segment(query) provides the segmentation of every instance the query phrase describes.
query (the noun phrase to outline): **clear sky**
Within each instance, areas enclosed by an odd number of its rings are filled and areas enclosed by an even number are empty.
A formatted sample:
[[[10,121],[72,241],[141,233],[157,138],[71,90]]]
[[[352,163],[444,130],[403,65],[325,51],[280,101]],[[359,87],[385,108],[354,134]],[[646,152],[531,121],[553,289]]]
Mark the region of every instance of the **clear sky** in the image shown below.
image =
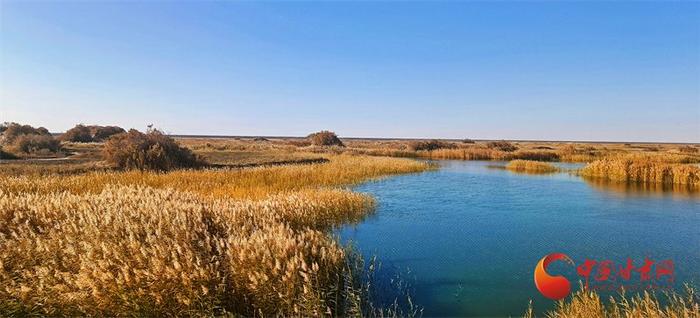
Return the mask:
[[[426,137],[449,138],[700,142],[700,2],[558,2],[193,2],[19,2],[0,0],[0,121],[14,121],[64,131],[77,123],[111,124],[142,129],[150,122],[172,134],[303,135],[326,128],[348,137]]]

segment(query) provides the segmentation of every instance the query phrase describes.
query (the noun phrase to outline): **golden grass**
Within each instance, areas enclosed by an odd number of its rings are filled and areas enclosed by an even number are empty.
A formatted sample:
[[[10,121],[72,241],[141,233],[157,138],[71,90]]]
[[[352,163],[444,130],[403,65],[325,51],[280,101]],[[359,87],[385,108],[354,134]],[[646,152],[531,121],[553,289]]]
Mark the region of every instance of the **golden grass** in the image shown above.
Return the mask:
[[[557,172],[559,169],[551,164],[543,162],[527,160],[513,160],[506,165],[506,169],[518,172],[541,173],[548,173]]]
[[[274,193],[294,191],[325,186],[336,186],[353,184],[369,179],[392,174],[418,172],[430,168],[427,163],[406,159],[358,156],[340,155],[329,157],[331,162],[318,164],[277,166],[242,169],[181,170],[168,173],[144,173],[137,171],[91,173],[71,176],[13,177],[0,176],[0,188],[5,189],[9,192],[31,192],[46,193],[60,191],[67,191],[73,193],[99,193],[108,184],[131,185],[142,185],[157,188],[171,187],[180,190],[221,198],[261,198]]]
[[[568,299],[557,302],[556,308],[546,313],[546,317],[616,318],[695,318],[700,317],[700,305],[698,301],[698,297],[691,288],[686,288],[685,294],[667,293],[664,298],[665,303],[660,301],[654,293],[644,292],[628,299],[622,295],[618,297],[611,297],[607,304],[602,301],[596,292],[581,290],[575,293]],[[531,305],[524,317],[529,318],[534,317]]]
[[[620,182],[674,184],[685,185],[692,187],[700,186],[700,169],[697,165],[676,163],[679,159],[674,156],[654,156],[629,155],[612,158],[599,160],[590,163],[580,170],[580,174],[585,177],[600,178]]]
[[[559,161],[559,155],[552,151],[528,150],[523,150],[511,152],[502,151],[497,149],[493,149],[480,147],[464,147],[466,148],[452,149],[441,149],[429,151],[424,151],[418,152],[418,156],[427,158],[436,159],[467,160],[525,160],[548,161]]]
[[[47,315],[144,316],[202,316],[228,314],[251,316],[293,315],[297,316],[344,315],[354,312],[368,313],[363,302],[353,301],[362,298],[345,250],[327,233],[329,229],[340,224],[360,220],[373,208],[372,197],[340,189],[336,187],[390,174],[422,171],[431,167],[425,163],[404,159],[366,157],[332,156],[330,163],[299,166],[285,166],[231,170],[193,170],[164,173],[142,172],[108,172],[61,176],[0,176],[0,316]]]

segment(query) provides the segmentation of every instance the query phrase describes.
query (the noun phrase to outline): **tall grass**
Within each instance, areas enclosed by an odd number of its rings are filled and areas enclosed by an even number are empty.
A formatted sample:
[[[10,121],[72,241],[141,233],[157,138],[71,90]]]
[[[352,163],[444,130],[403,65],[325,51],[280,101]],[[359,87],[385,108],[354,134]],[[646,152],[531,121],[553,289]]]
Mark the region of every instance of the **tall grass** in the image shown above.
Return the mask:
[[[665,156],[650,156],[628,155],[594,161],[590,163],[580,170],[580,174],[585,177],[599,178],[622,182],[673,184],[686,185],[692,187],[700,186],[700,167],[688,164],[672,163],[676,159]]]
[[[405,159],[338,156],[325,164],[232,170],[195,170],[164,173],[134,171],[94,173],[70,176],[0,176],[0,316],[48,315],[53,316],[127,316],[204,316],[230,314],[248,316],[291,316],[346,315],[352,313],[368,314],[348,253],[329,235],[329,229],[340,224],[359,220],[372,210],[373,198],[334,187],[394,173],[415,172],[431,168],[427,164]]]
[[[506,165],[506,169],[518,172],[543,173],[550,173],[558,171],[559,169],[551,164],[543,162],[534,161],[528,160],[513,160]]]
[[[699,300],[693,289],[686,287],[686,291],[682,294],[673,292],[665,294],[661,300],[653,293],[645,292],[629,298],[623,294],[618,297],[611,297],[607,303],[603,302],[595,291],[580,290],[574,293],[571,298],[557,302],[556,308],[546,313],[545,317],[618,318],[635,318],[639,317],[658,318],[693,318],[700,317],[700,307]],[[523,317],[530,318],[534,317],[531,305]]]
[[[339,155],[329,157],[331,162],[318,164],[278,166],[241,169],[179,170],[166,173],[145,173],[138,171],[112,172],[102,172],[68,176],[14,177],[0,176],[0,187],[10,192],[30,192],[47,193],[59,191],[67,191],[73,193],[99,193],[108,184],[133,185],[142,185],[157,188],[165,188],[170,187],[185,191],[221,198],[262,198],[270,194],[316,188],[320,186],[338,186],[352,184],[366,180],[392,174],[419,172],[430,168],[429,164],[408,159]]]
[[[427,158],[436,159],[469,160],[515,160],[519,159],[524,160],[549,161],[558,161],[560,156],[556,153],[551,151],[528,151],[524,150],[511,152],[501,151],[502,150],[480,147],[465,147],[467,148],[449,149],[439,149],[430,151],[418,152],[418,156]]]

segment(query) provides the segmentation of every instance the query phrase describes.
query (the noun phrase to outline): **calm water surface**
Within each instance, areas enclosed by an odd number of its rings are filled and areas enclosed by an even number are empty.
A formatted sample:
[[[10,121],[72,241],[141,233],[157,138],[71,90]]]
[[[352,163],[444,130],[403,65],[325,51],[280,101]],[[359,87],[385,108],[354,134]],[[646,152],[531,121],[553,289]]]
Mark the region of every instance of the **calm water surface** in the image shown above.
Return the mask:
[[[413,285],[413,300],[424,308],[425,316],[447,316],[522,315],[531,299],[536,311],[549,310],[554,303],[538,294],[533,282],[533,270],[539,259],[550,252],[567,253],[578,265],[587,258],[601,260],[608,259],[620,264],[630,257],[640,265],[646,255],[654,260],[672,259],[675,265],[676,287],[682,289],[682,282],[690,282],[697,287],[700,280],[700,198],[696,193],[655,191],[624,186],[592,183],[566,173],[543,175],[518,174],[491,166],[504,163],[465,161],[439,161],[441,168],[436,171],[394,177],[357,186],[356,190],[374,195],[378,201],[377,212],[359,224],[343,228],[338,232],[343,242],[351,242],[367,259],[375,254],[385,267],[401,272]],[[556,265],[552,270],[572,280],[577,278],[574,266]]]

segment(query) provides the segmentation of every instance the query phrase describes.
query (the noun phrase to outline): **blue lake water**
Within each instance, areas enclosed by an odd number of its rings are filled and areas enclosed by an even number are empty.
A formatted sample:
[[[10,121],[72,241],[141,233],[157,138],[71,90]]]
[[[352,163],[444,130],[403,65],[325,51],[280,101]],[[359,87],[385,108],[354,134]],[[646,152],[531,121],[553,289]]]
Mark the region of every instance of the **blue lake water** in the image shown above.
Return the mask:
[[[578,266],[586,259],[609,260],[622,265],[629,257],[640,266],[646,257],[656,261],[670,259],[674,262],[675,288],[681,290],[685,281],[698,288],[700,280],[700,198],[697,193],[653,191],[625,186],[594,183],[566,173],[539,175],[518,174],[491,166],[504,163],[469,161],[439,161],[440,169],[423,173],[398,176],[358,185],[355,190],[374,195],[378,203],[376,212],[361,223],[342,228],[337,232],[343,242],[349,242],[367,258],[376,256],[385,268],[390,268],[402,274],[412,285],[413,301],[424,308],[424,316],[518,316],[524,313],[531,299],[536,312],[552,309],[553,302],[540,295],[533,283],[533,269],[541,257],[554,252],[566,253]],[[575,268],[558,261],[549,272],[569,278],[575,290],[579,288]],[[639,282],[639,278],[634,275],[630,281]]]

